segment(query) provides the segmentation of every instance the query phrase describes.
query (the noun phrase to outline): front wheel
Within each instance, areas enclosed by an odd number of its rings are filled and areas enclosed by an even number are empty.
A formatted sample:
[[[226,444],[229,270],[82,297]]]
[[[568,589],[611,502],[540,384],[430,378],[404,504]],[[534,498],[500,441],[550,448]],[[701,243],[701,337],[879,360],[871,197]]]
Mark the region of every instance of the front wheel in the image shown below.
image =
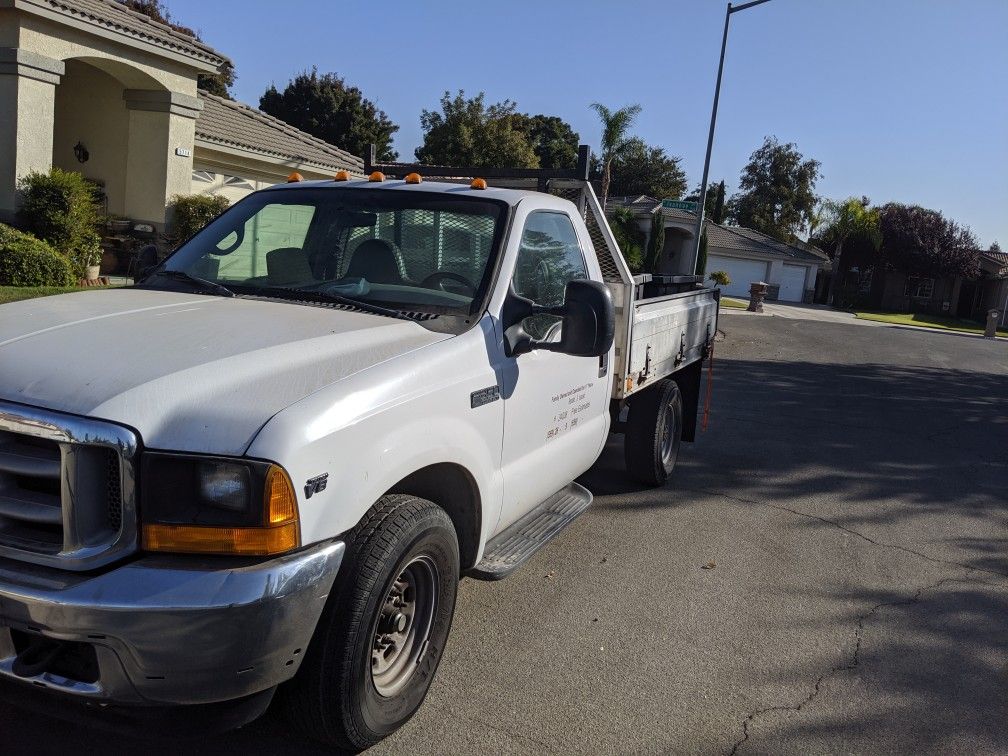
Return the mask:
[[[402,726],[422,704],[440,661],[451,626],[459,576],[459,552],[455,528],[445,511],[430,501],[407,495],[390,495],[381,498],[347,538],[347,549],[334,592],[299,672],[285,692],[287,714],[292,723],[307,736],[345,749],[362,750],[375,744]]]
[[[632,398],[630,403],[624,440],[626,470],[631,476],[641,482],[653,486],[659,486],[664,484],[675,468],[682,435],[683,415],[682,396],[675,379],[664,379],[655,385]]]

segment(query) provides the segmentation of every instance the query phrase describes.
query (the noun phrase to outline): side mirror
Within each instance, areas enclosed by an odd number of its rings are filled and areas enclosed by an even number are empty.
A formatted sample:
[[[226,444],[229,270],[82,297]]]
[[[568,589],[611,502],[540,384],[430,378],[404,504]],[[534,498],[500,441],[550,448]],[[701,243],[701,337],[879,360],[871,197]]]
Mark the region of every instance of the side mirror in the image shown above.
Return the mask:
[[[505,348],[508,356],[513,357],[538,349],[568,354],[573,356],[596,357],[606,354],[613,343],[615,327],[614,307],[609,289],[603,283],[587,280],[573,280],[567,283],[563,305],[556,307],[542,307],[523,297],[517,295],[511,286],[503,308],[502,317],[507,326],[505,334]],[[560,340],[555,342],[533,339],[522,326],[524,319],[534,314],[547,314],[560,317],[562,321]]]

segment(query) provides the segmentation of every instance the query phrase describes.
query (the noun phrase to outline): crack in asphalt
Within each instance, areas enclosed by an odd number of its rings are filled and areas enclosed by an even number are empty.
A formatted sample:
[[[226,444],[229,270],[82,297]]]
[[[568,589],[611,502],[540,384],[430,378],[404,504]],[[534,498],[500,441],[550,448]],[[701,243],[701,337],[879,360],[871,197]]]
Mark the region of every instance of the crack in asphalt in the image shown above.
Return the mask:
[[[825,681],[836,675],[855,670],[859,664],[865,623],[882,608],[913,605],[920,602],[925,592],[934,590],[946,584],[957,582],[1004,587],[1004,580],[995,581],[957,578],[944,578],[934,583],[920,588],[909,598],[878,603],[858,618],[853,652],[848,662],[835,666],[817,678],[811,691],[805,698],[796,704],[770,706],[751,712],[743,722],[743,735],[729,751],[729,756],[735,756],[751,736],[750,725],[758,718],[774,712],[799,712],[819,695]],[[680,489],[716,496],[743,504],[755,505],[778,510],[797,516],[818,521],[880,548],[900,551],[932,563],[963,569],[969,574],[984,573],[1002,578],[1008,578],[1008,573],[955,561],[937,558],[898,544],[881,542],[829,518],[795,509],[776,503],[735,496],[724,492],[707,489]]]
[[[735,756],[749,739],[751,734],[750,725],[758,718],[774,712],[799,712],[819,695],[826,680],[841,673],[854,671],[859,665],[865,625],[867,621],[884,608],[913,605],[921,602],[924,593],[935,590],[946,584],[959,582],[966,583],[978,582],[959,578],[944,578],[935,583],[919,588],[910,598],[879,603],[871,607],[869,611],[859,616],[855,633],[854,649],[850,658],[846,663],[835,666],[818,677],[810,693],[802,700],[796,704],[771,706],[756,710],[750,713],[743,722],[743,733],[741,738],[735,742],[728,755]],[[975,569],[967,567],[968,571]]]
[[[880,548],[896,550],[915,556],[929,562],[946,566],[957,567],[972,571],[982,572],[1002,578],[1008,578],[1008,572],[971,565],[966,563],[938,558],[902,545],[878,541],[861,532],[829,518],[795,509],[776,503],[736,496],[720,491],[701,488],[681,488],[677,490],[685,490],[717,496],[739,503],[756,505],[774,509],[823,523],[850,535],[854,536]]]

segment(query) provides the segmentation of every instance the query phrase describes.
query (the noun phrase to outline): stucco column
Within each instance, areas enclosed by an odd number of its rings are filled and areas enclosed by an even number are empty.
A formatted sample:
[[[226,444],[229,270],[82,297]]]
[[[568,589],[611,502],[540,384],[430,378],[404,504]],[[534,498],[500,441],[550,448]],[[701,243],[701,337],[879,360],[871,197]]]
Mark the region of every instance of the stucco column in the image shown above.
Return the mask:
[[[33,171],[49,171],[52,162],[55,88],[66,69],[63,62],[20,49],[21,48],[0,48],[0,127],[0,220],[12,220],[17,206],[16,183],[21,177]]]
[[[195,121],[202,106],[199,98],[175,92],[152,90],[125,90],[124,97],[129,113],[129,132],[126,167],[125,215],[132,220],[146,221],[162,226],[166,222],[168,202],[173,195],[191,193]]]

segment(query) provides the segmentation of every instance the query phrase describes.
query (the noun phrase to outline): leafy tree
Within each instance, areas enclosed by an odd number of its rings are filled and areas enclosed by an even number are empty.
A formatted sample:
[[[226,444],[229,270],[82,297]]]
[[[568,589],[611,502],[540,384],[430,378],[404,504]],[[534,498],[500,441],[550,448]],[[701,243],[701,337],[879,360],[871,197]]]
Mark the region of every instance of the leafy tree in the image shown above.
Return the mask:
[[[879,227],[882,239],[881,249],[884,260],[890,267],[917,275],[976,277],[979,273],[979,257],[976,240],[971,231],[944,217],[940,212],[921,207],[894,203],[888,203],[879,209]]]
[[[716,223],[720,223],[724,222],[725,214],[725,202],[724,195],[726,182],[722,181],[718,184],[709,184],[705,193],[704,211],[705,217]],[[685,201],[695,202],[699,203],[700,195],[700,185],[698,184],[689,195],[685,197]]]
[[[840,202],[824,201],[821,214],[813,214],[810,225],[821,225],[822,229],[820,237],[833,261],[833,267],[829,290],[829,303],[834,303],[840,279],[849,266],[844,254],[848,241],[855,236],[865,240],[876,250],[880,247],[882,239],[879,227],[879,211],[869,207],[870,203],[868,197],[856,198],[852,197]]]
[[[273,84],[260,98],[260,109],[318,138],[335,145],[355,155],[364,155],[373,142],[377,148],[377,160],[382,161],[395,160],[398,155],[392,145],[392,136],[399,128],[371,101],[365,98],[358,88],[349,85],[335,73],[318,74],[317,67],[310,72],[304,71],[291,80],[281,93]]]
[[[652,214],[650,232],[647,245],[644,267],[645,270],[652,273],[656,272],[665,241],[665,233],[664,214],[659,210]]]
[[[723,179],[717,186],[717,191],[714,209],[710,216],[712,221],[718,224],[723,223],[725,216],[725,203],[726,187]]]
[[[193,29],[173,21],[171,15],[161,0],[118,0],[129,9],[142,14],[183,34],[188,35],[201,42],[201,36]],[[199,73],[197,83],[199,88],[221,97],[233,99],[228,88],[234,85],[236,77],[235,69],[231,61],[226,61],[217,74]]]
[[[539,160],[539,167],[547,169],[572,169],[576,167],[579,142],[580,137],[567,122],[556,116],[534,115],[515,113],[511,116],[513,127],[524,134]]]
[[[659,199],[680,197],[686,188],[686,177],[681,165],[681,157],[668,155],[663,148],[649,145],[639,138],[634,137],[627,140],[612,162],[610,180],[610,192],[615,195],[648,195]]]
[[[602,196],[601,201],[603,209],[606,205],[611,181],[613,162],[627,147],[629,142],[627,134],[637,116],[641,110],[641,106],[637,104],[629,105],[614,111],[600,103],[596,102],[591,105],[601,120],[603,126],[600,145],[602,165]]]
[[[516,104],[509,100],[487,106],[484,92],[468,99],[461,89],[454,97],[446,90],[440,101],[441,111],[424,110],[421,115],[421,123],[424,133],[424,142],[414,153],[419,162],[433,165],[491,167],[539,167],[539,157],[522,127],[526,125],[522,119],[527,117],[516,113]]]
[[[815,184],[820,177],[820,163],[813,159],[806,159],[792,143],[782,144],[774,137],[766,137],[762,146],[755,151],[740,176],[740,192],[732,197],[729,204],[729,214],[735,223],[760,231],[785,242],[792,240],[803,227],[807,226],[815,211],[817,199],[814,193]]]
[[[642,248],[644,241],[644,235],[632,210],[625,207],[617,207],[611,214],[609,218],[610,226],[616,241],[633,274],[641,273],[643,262]]]

